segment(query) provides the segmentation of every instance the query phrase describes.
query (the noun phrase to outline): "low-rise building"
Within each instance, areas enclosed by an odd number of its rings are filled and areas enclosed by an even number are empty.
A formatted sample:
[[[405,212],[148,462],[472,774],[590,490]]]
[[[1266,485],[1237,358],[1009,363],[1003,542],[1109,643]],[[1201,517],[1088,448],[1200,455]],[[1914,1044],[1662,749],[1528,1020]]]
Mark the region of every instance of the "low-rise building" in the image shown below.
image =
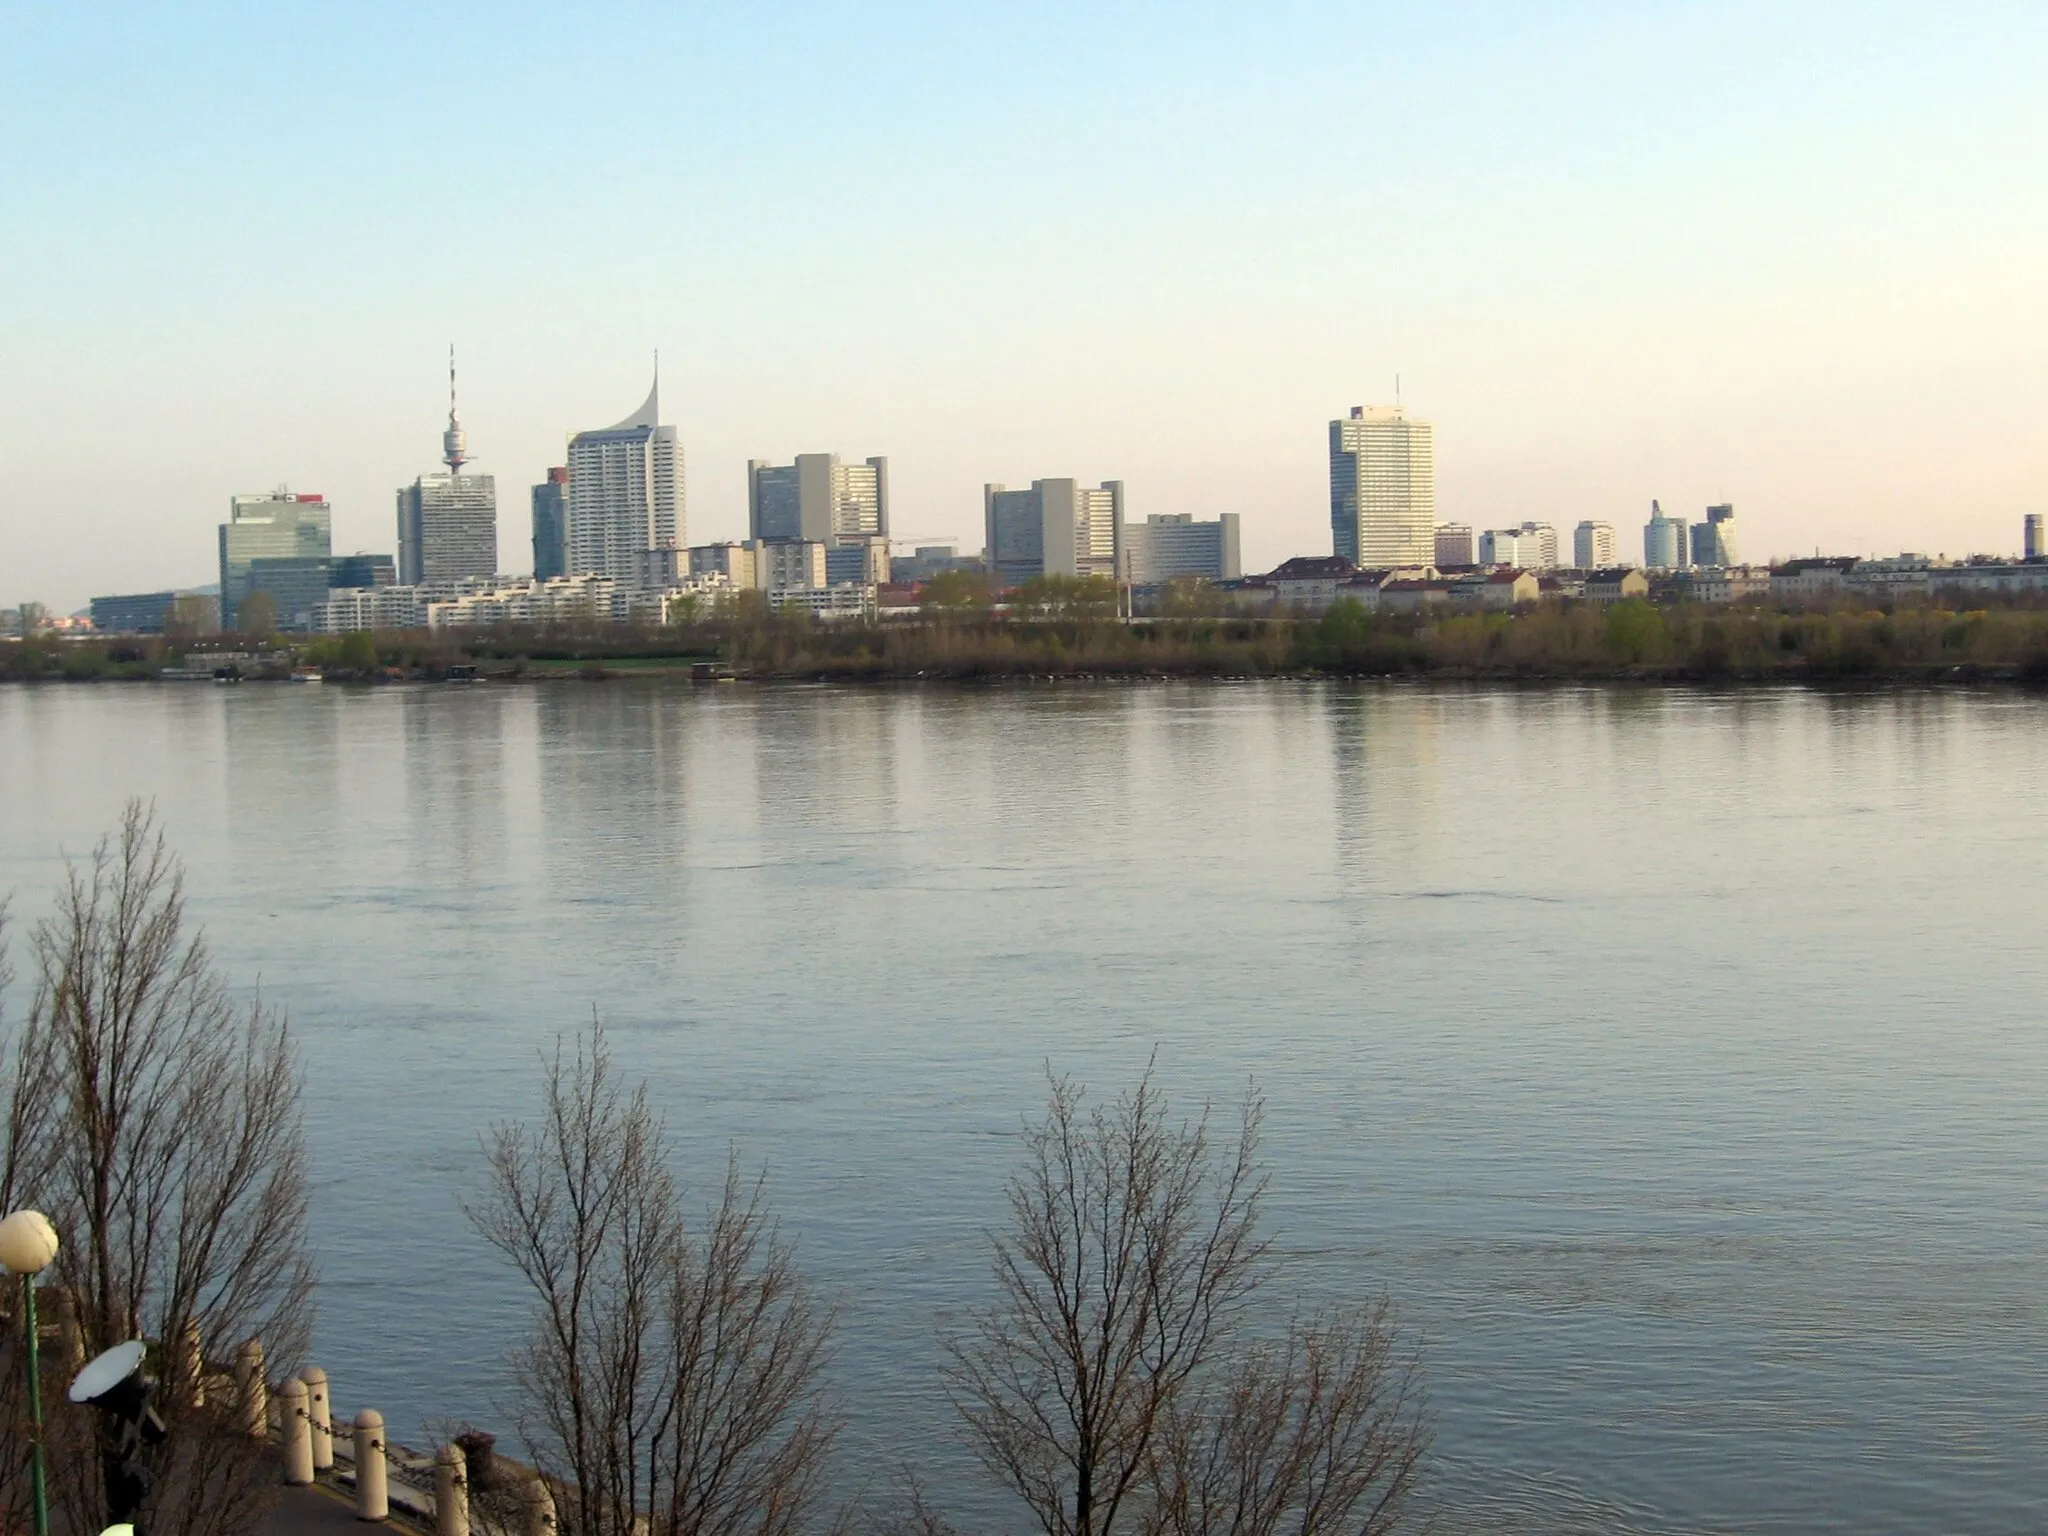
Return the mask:
[[[1124,579],[1135,584],[1161,584],[1183,577],[1196,577],[1214,582],[1241,577],[1239,515],[1222,513],[1216,521],[1196,522],[1191,514],[1150,515],[1143,523],[1129,523],[1123,527]]]
[[[1514,569],[1494,569],[1463,575],[1449,582],[1449,601],[1489,611],[1510,611],[1517,607],[1536,602],[1540,595],[1540,580],[1530,571]]]
[[[1858,563],[1853,556],[1796,558],[1771,569],[1771,597],[1777,603],[1794,606],[1829,600],[1842,592],[1845,576]]]
[[[1631,567],[1613,567],[1588,572],[1585,581],[1585,597],[1588,602],[1609,604],[1629,599],[1647,599],[1651,587],[1643,569]]]
[[[829,586],[783,588],[770,591],[769,600],[778,611],[803,611],[822,621],[857,620],[875,615],[878,607],[878,589],[875,584],[847,582]]]
[[[144,635],[156,635],[165,633],[178,595],[173,590],[153,593],[103,596],[90,599],[90,610],[93,627],[97,632]]]
[[[1684,576],[1680,590],[1688,601],[1724,604],[1767,600],[1773,596],[1773,573],[1766,568],[1742,566],[1712,568],[1695,568]],[[1709,524],[1695,525],[1695,531],[1714,526]]]

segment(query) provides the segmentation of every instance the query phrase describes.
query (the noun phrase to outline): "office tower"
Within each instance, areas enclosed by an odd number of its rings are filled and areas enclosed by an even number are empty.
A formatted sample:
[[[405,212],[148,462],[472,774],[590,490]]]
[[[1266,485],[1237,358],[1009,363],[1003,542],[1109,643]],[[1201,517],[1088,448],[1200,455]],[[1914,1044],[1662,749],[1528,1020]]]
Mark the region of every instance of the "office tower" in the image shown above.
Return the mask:
[[[1434,556],[1434,511],[1433,430],[1429,423],[1409,420],[1400,406],[1354,407],[1349,418],[1330,422],[1331,514],[1334,552],[1364,569],[1430,565]]]
[[[985,485],[986,556],[992,580],[999,587],[1013,587],[1038,575],[1097,576],[1114,579],[1118,576],[1123,503],[1123,482],[1105,482],[1098,490],[1082,487],[1073,479],[1035,480],[1029,490],[1011,490],[999,484]]]
[[[567,573],[568,469],[563,466],[548,468],[546,481],[531,487],[532,566],[535,578],[544,581]]]
[[[2023,528],[2023,558],[2030,560],[2041,558],[2048,553],[2048,542],[2044,542],[2044,516],[2040,514],[2029,514],[2024,517]]]
[[[1526,522],[1517,528],[1484,531],[1480,537],[1477,564],[1484,566],[1509,566],[1529,570],[1549,570],[1558,567],[1560,550],[1558,535],[1551,525]]]
[[[1690,532],[1690,549],[1692,565],[1722,568],[1738,565],[1734,508],[1731,503],[1707,507],[1707,521],[1692,525]]]
[[[1618,535],[1611,524],[1585,519],[1576,528],[1574,534],[1574,567],[1588,571],[1613,567],[1620,561]]]
[[[1125,524],[1123,532],[1125,578],[1135,584],[1158,584],[1186,576],[1213,581],[1232,580],[1241,576],[1239,515],[1222,513],[1216,521],[1196,522],[1190,514],[1149,515],[1144,523]]]
[[[1683,570],[1690,566],[1689,525],[1685,519],[1664,514],[1659,503],[1653,499],[1651,519],[1644,527],[1644,563],[1646,568],[1661,570]]]
[[[454,355],[450,349],[448,426],[443,434],[445,473],[423,476],[397,492],[398,570],[401,583],[409,585],[491,577],[497,573],[497,538],[494,476],[464,474],[466,439],[456,407]]]
[[[359,553],[332,557],[328,564],[329,587],[336,589],[361,589],[394,585],[396,581],[395,561],[390,555]]]
[[[327,558],[331,553],[331,508],[319,494],[295,494],[282,490],[266,496],[236,496],[231,499],[230,519],[218,529],[221,618],[224,626],[234,627],[236,609],[246,589],[252,563],[257,560]]]
[[[1467,524],[1441,524],[1436,527],[1434,539],[1434,563],[1440,567],[1472,566],[1479,561],[1473,528]]]
[[[843,464],[835,454],[799,454],[792,465],[774,466],[763,460],[749,461],[749,535],[754,540],[804,540],[832,545],[886,536],[889,530],[887,457],[873,457],[860,464]]]
[[[93,630],[102,633],[150,635],[165,633],[178,595],[173,590],[153,593],[97,596],[89,600]]]
[[[325,603],[330,593],[332,561],[328,557],[296,556],[275,558],[256,558],[250,562],[242,594],[243,601],[260,593],[271,599],[271,612],[275,628],[282,630],[304,630],[311,627],[313,613]]]
[[[568,456],[567,575],[604,575],[626,585],[635,580],[644,550],[685,546],[684,462],[674,427],[659,425],[658,376],[642,408],[612,427],[578,433],[571,441]]]

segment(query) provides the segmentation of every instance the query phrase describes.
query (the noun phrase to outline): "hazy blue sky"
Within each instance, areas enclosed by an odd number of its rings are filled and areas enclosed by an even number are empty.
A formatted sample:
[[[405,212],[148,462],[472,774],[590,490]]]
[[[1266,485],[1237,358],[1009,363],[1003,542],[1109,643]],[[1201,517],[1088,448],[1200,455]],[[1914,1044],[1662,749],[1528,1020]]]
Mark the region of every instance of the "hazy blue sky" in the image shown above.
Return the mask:
[[[338,549],[393,549],[393,488],[436,465],[446,343],[459,344],[475,467],[498,475],[504,567],[527,568],[527,489],[576,428],[610,423],[640,402],[654,347],[687,455],[692,541],[744,533],[744,460],[812,450],[891,455],[897,531],[980,538],[980,484],[1063,474],[1127,480],[1131,511],[1242,512],[1248,564],[1328,548],[1325,422],[1394,388],[1437,426],[1440,515],[1474,522],[1612,520],[1634,547],[1651,496],[1682,510],[1734,498],[1748,551],[2016,548],[2021,513],[2048,507],[2048,6],[2032,3],[1355,3],[687,4],[552,8],[506,3],[108,5],[15,0],[0,9],[0,603],[209,581],[228,495],[286,484],[332,497]]]

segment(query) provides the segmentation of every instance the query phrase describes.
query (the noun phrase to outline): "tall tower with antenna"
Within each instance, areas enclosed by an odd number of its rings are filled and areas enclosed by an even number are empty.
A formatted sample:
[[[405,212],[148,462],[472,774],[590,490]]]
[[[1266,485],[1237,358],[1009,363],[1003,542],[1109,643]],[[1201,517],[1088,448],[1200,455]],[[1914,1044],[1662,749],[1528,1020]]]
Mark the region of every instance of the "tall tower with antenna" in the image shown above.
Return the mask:
[[[497,538],[494,476],[463,473],[471,459],[457,405],[454,346],[449,347],[449,405],[442,457],[446,472],[424,475],[397,492],[399,581],[407,586],[492,578],[497,572]]]
[[[443,435],[443,460],[447,465],[451,475],[460,475],[463,465],[469,461],[466,449],[466,440],[457,409],[455,348],[451,341],[449,348],[449,404],[448,425]]]

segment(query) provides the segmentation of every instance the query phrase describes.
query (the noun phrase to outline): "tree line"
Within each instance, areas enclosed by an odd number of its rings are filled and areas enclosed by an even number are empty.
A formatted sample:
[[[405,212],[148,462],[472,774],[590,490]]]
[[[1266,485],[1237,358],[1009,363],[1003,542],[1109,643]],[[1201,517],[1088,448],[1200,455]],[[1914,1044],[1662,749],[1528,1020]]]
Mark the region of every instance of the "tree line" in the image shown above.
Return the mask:
[[[1415,1360],[1384,1297],[1315,1311],[1290,1298],[1265,1214],[1264,1099],[1252,1088],[1226,1110],[1175,1111],[1155,1065],[1108,1099],[1050,1073],[1043,1113],[1019,1127],[1019,1161],[986,1239],[990,1283],[970,1322],[943,1337],[944,1367],[935,1382],[976,1465],[1042,1536],[1376,1536],[1407,1528],[1425,1466],[1430,1426]],[[68,866],[52,912],[31,929],[32,997],[20,1023],[0,1022],[7,1090],[0,1202],[48,1214],[62,1242],[42,1289],[63,1344],[44,1353],[47,1451],[59,1526],[71,1533],[104,1527],[106,1428],[59,1389],[86,1357],[141,1337],[168,1434],[156,1454],[149,1529],[174,1536],[241,1536],[260,1527],[278,1478],[269,1449],[250,1437],[226,1363],[254,1339],[277,1377],[304,1363],[314,1308],[300,1065],[287,1022],[259,1002],[238,1002],[186,916],[183,872],[149,809],[134,803],[89,857]],[[765,1177],[729,1159],[694,1196],[648,1084],[628,1077],[595,1022],[542,1057],[535,1112],[486,1129],[467,1217],[523,1284],[529,1301],[507,1404],[530,1471],[551,1487],[563,1536],[946,1536],[955,1526],[910,1469],[883,1495],[848,1493],[833,1454],[845,1412],[830,1370],[839,1318],[771,1213]],[[26,1529],[30,1504],[23,1321],[14,1316],[0,1369],[0,1519]],[[0,983],[6,982],[7,913],[0,905]]]

